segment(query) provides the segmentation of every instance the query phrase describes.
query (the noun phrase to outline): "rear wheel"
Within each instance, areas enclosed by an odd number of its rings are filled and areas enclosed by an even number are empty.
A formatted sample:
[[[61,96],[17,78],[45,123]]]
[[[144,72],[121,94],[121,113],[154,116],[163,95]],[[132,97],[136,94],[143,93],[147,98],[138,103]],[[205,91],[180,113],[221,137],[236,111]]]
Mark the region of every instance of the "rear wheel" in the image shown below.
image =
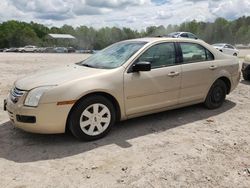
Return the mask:
[[[234,53],[233,56],[237,56],[237,53]]]
[[[72,111],[69,118],[69,128],[73,135],[79,139],[87,141],[94,140],[98,139],[103,137],[108,133],[115,122],[116,118],[115,109],[113,105],[109,100],[102,96],[97,95],[93,95],[82,100],[77,104],[76,105]]]
[[[220,80],[217,80],[211,87],[206,98],[205,103],[204,101],[205,106],[209,109],[214,109],[218,108],[222,105],[225,100],[226,96],[227,87],[224,81]]]

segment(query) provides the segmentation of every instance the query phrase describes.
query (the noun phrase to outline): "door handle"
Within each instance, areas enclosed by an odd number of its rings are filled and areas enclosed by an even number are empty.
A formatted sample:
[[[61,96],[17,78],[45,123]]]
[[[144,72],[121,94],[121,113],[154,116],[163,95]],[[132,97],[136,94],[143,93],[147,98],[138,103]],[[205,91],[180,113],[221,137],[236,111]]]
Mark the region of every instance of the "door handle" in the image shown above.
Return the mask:
[[[218,68],[216,65],[213,65],[209,67],[210,70],[214,70]]]
[[[167,75],[170,77],[174,77],[179,75],[181,73],[177,72],[171,72]]]

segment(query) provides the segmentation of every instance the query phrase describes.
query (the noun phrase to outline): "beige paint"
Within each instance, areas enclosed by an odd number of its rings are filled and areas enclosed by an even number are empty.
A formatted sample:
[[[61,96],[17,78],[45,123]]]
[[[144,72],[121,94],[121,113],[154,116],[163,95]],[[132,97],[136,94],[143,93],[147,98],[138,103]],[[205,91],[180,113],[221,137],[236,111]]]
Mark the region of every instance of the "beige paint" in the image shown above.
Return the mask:
[[[69,113],[73,105],[71,101],[76,101],[88,94],[96,92],[103,92],[112,95],[117,101],[119,105],[121,113],[121,120],[176,108],[193,104],[199,103],[204,101],[209,89],[215,80],[223,76],[228,78],[232,84],[231,91],[237,86],[240,77],[239,62],[237,58],[225,55],[204,42],[200,40],[164,38],[143,38],[134,40],[149,42],[145,46],[131,57],[123,66],[110,70],[89,68],[76,65],[70,65],[44,72],[37,73],[16,81],[14,86],[20,89],[28,91],[39,86],[55,85],[57,86],[44,93],[40,100],[38,107],[25,107],[23,104],[25,95],[19,100],[17,104],[13,104],[8,97],[7,110],[13,113],[11,116],[16,127],[32,132],[43,133],[65,133],[66,121]],[[147,49],[156,44],[164,42],[179,42],[177,41],[197,43],[205,47],[214,54],[216,60],[208,62],[203,62],[153,69],[148,72],[128,73],[128,69],[139,56]],[[15,118],[15,114],[24,115],[34,115],[37,119],[37,123],[31,124],[17,122]],[[174,71],[180,73],[173,77],[168,74]],[[212,71],[209,67],[213,65],[218,67]],[[65,105],[57,105],[59,101],[60,104],[65,103]]]

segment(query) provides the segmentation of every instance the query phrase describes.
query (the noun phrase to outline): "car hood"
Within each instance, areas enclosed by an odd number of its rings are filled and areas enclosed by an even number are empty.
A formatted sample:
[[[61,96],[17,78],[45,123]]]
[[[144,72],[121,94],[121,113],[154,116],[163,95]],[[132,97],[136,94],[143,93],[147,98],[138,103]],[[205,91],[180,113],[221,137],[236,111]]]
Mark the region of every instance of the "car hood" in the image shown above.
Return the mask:
[[[48,70],[41,71],[29,75],[17,80],[15,83],[15,87],[22,90],[30,90],[34,88],[42,86],[59,85],[75,80],[79,79],[83,79],[87,77],[98,75],[108,71],[107,69],[99,69],[76,65],[75,64],[73,65],[69,65],[61,67]]]

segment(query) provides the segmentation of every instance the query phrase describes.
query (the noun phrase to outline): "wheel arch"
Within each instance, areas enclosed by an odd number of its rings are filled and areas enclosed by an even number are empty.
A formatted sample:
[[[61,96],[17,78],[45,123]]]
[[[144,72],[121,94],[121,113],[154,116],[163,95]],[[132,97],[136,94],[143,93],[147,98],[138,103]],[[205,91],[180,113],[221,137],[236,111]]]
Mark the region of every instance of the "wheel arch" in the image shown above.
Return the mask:
[[[88,97],[96,95],[94,96],[102,96],[106,98],[114,105],[116,113],[116,121],[120,121],[121,117],[121,108],[119,103],[117,99],[112,95],[106,92],[100,91],[94,91],[96,92],[92,92],[85,95],[79,98],[71,108],[69,112],[67,117],[66,126],[65,130],[67,131],[68,130],[69,122],[69,118],[75,106],[82,100]]]
[[[221,76],[223,77],[220,77],[214,81],[216,82],[217,80],[221,80],[226,84],[227,90],[227,94],[229,94],[231,90],[231,82],[229,78],[225,76]]]

